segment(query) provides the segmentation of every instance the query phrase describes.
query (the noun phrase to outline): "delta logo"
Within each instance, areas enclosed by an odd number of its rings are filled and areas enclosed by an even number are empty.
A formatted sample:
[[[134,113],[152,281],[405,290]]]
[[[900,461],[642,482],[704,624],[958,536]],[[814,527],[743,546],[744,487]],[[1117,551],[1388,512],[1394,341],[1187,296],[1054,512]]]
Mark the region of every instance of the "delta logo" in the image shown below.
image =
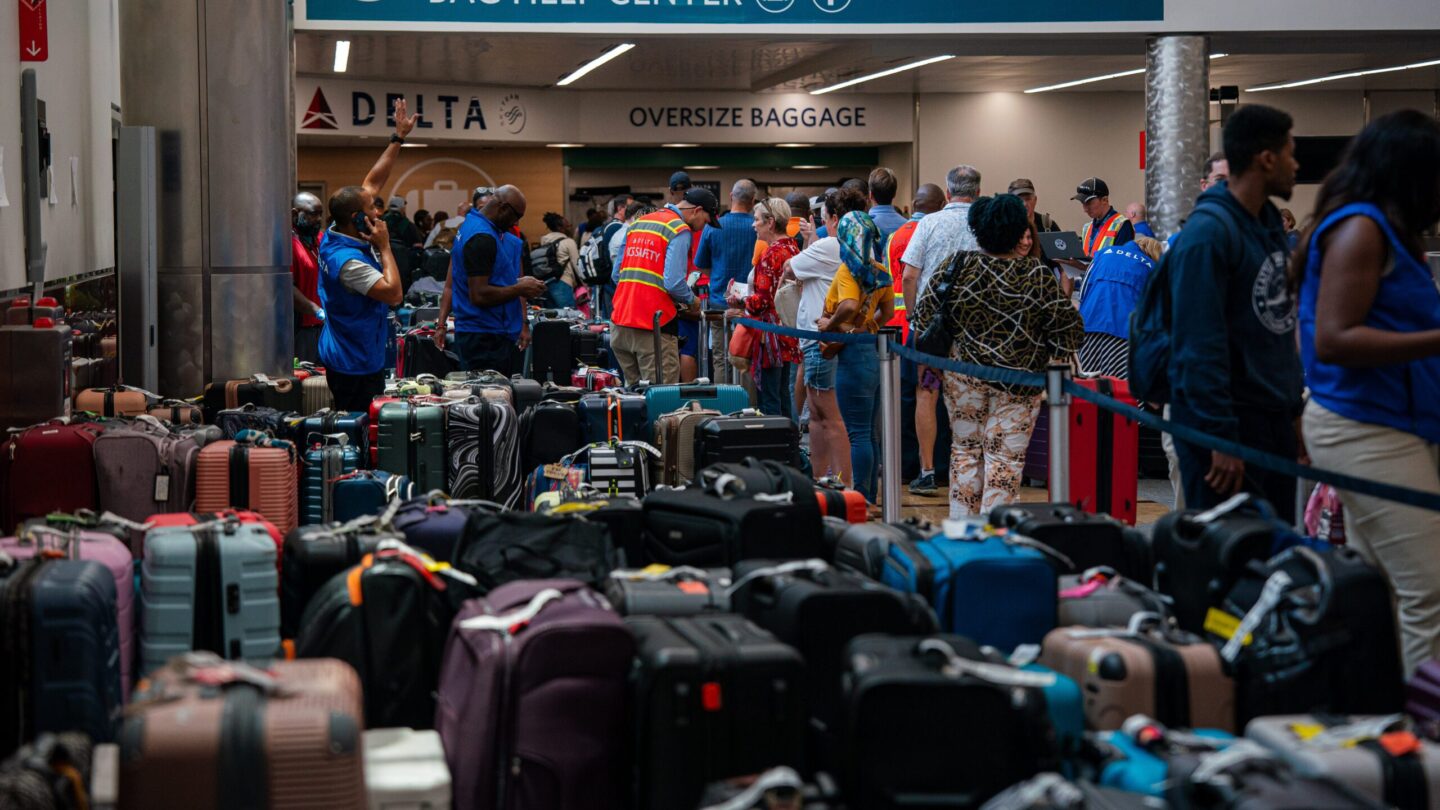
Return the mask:
[[[338,130],[337,120],[321,88],[317,88],[303,119],[301,128],[311,130]]]

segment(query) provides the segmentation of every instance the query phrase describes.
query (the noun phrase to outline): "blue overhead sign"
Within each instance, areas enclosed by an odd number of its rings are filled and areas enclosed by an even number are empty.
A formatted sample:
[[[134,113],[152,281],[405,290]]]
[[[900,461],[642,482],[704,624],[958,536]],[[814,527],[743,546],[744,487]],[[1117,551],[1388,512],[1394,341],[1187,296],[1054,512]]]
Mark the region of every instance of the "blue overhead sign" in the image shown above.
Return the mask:
[[[434,30],[448,24],[467,29],[489,26],[598,25],[609,27],[683,26],[694,29],[712,25],[737,26],[915,26],[983,24],[1147,22],[1164,20],[1164,0],[839,0],[296,0],[297,24],[304,27],[420,28]]]

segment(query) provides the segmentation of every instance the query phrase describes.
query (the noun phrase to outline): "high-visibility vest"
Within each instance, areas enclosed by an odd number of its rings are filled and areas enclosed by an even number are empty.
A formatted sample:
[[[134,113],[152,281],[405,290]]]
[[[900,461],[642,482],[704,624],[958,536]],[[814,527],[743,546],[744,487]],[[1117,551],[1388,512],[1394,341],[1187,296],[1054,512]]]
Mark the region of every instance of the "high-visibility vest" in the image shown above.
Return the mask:
[[[664,284],[665,261],[670,242],[677,236],[691,231],[682,218],[672,210],[666,208],[631,222],[625,236],[625,246],[616,280],[611,321],[615,325],[647,330],[653,329],[655,313],[660,313],[662,326],[670,322],[677,314],[676,306]]]
[[[909,329],[908,313],[903,291],[903,264],[901,259],[913,236],[919,222],[917,218],[905,223],[892,234],[887,243],[886,253],[893,281],[894,299],[894,315],[886,325],[902,328],[902,340],[908,341]]]
[[[1082,243],[1085,256],[1092,257],[1100,250],[1113,245],[1121,230],[1128,221],[1121,213],[1116,212],[1104,221],[1099,229],[1095,229],[1092,222],[1086,223],[1082,233]]]

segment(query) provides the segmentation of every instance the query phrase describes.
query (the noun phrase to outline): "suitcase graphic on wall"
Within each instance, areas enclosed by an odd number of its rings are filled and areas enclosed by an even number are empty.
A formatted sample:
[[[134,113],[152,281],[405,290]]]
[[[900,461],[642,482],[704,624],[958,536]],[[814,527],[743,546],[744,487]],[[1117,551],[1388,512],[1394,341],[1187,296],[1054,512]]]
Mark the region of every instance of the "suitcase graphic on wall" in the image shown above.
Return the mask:
[[[462,203],[470,202],[469,192],[451,180],[437,180],[430,189],[411,189],[405,193],[407,210],[413,212],[423,208],[432,212],[439,210],[455,212]]]

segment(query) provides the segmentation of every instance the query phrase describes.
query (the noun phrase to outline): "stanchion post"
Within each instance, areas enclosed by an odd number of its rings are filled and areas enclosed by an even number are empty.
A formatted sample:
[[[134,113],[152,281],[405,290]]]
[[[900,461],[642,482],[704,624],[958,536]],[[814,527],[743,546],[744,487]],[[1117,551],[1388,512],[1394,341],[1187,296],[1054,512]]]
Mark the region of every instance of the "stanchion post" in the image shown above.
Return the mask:
[[[899,330],[893,327],[881,328],[877,341],[877,349],[880,372],[881,458],[881,489],[883,519],[888,522],[902,521],[901,468],[901,434],[899,400],[900,392],[900,368],[899,357],[890,349],[890,341],[899,339]]]
[[[727,347],[723,363],[724,378],[722,381],[718,376],[711,379],[717,383],[723,382],[726,384],[737,384],[737,380],[734,366],[729,362],[728,355],[728,347],[731,335],[731,323],[728,314],[722,315],[722,327],[723,337],[722,344]]]
[[[1049,497],[1051,502],[1068,503],[1070,499],[1070,476],[1069,397],[1063,386],[1071,379],[1071,367],[1065,364],[1051,364],[1046,371],[1046,396],[1048,408],[1048,426],[1049,446],[1048,461]]]
[[[696,295],[700,302],[700,318],[698,331],[700,344],[697,348],[698,374],[702,377],[714,380],[713,367],[714,359],[710,351],[709,324],[707,313],[709,296],[708,285],[697,285],[696,290]]]

